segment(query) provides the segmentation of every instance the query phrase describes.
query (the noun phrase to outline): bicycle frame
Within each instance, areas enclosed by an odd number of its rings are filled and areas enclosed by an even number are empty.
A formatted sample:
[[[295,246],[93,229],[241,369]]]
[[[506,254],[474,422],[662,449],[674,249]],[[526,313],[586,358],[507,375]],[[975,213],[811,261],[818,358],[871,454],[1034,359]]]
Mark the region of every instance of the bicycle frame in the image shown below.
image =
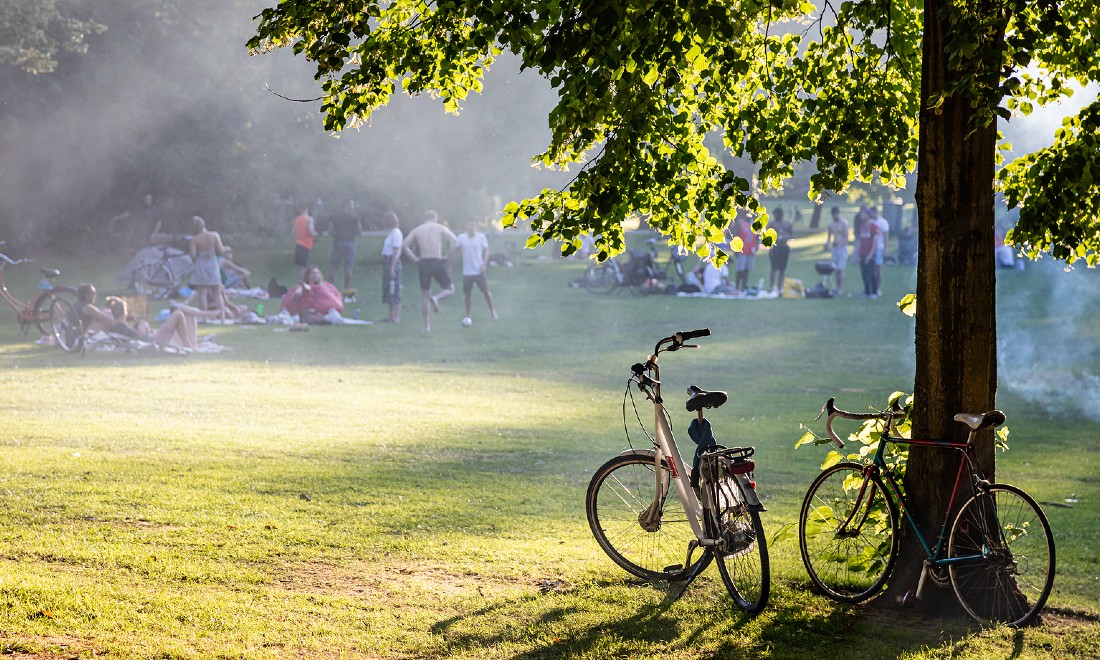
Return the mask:
[[[34,298],[25,302],[15,297],[7,287],[3,275],[6,264],[16,265],[27,262],[26,259],[13,260],[0,253],[0,294],[6,301],[18,314],[18,320],[21,326],[32,325],[45,319],[37,317],[34,312],[35,304],[42,296],[44,291],[48,291],[53,288],[51,278],[46,277],[44,281],[49,287],[40,286],[39,293]]]
[[[658,520],[663,512],[663,505],[667,484],[662,483],[664,473],[660,466],[663,460],[669,467],[669,471],[685,509],[688,522],[701,547],[713,547],[719,543],[718,539],[711,538],[705,529],[704,520],[704,509],[710,506],[709,502],[701,501],[691,483],[691,470],[682,459],[677,442],[670,426],[661,393],[660,371],[656,356],[662,351],[659,343],[645,365],[635,365],[634,370],[640,386],[654,404],[655,430],[653,441],[655,446],[654,450],[629,450],[623,453],[653,454],[656,475],[654,498],[646,514],[649,518]],[[749,478],[743,474],[734,474],[741,496],[747,506],[763,510],[754,487],[745,483]],[[652,377],[646,376],[645,371],[652,373]]]
[[[983,554],[949,558],[943,557],[952,515],[963,498],[961,492],[965,475],[971,475],[971,483],[975,495],[985,479],[975,455],[972,442],[975,431],[971,431],[966,442],[955,442],[919,439],[908,439],[889,435],[893,421],[891,417],[883,432],[871,463],[865,467],[863,480],[852,515],[841,526],[842,530],[854,522],[856,527],[862,524],[869,513],[874,493],[867,493],[871,475],[882,476],[889,492],[882,495],[891,498],[900,509],[926,556],[926,564],[939,568],[951,565],[981,561],[988,558]],[[884,450],[889,443],[959,450],[962,454],[955,482],[947,507],[945,517],[934,546],[930,544],[922,532],[912,513],[908,502],[894,474],[889,470],[884,458]],[[853,521],[859,511],[865,512]],[[865,506],[862,499],[866,496],[867,500]],[[921,583],[925,579],[922,572]]]

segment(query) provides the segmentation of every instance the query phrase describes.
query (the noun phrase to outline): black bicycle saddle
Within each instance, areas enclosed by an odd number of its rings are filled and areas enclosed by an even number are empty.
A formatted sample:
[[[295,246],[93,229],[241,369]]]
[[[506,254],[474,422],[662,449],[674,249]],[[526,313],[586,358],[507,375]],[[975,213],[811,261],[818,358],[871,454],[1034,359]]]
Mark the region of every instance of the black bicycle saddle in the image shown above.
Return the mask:
[[[723,391],[705,391],[694,385],[690,385],[687,389],[690,396],[687,400],[686,407],[689,412],[694,412],[704,408],[716,408],[721,406],[727,401],[728,397],[727,393]]]

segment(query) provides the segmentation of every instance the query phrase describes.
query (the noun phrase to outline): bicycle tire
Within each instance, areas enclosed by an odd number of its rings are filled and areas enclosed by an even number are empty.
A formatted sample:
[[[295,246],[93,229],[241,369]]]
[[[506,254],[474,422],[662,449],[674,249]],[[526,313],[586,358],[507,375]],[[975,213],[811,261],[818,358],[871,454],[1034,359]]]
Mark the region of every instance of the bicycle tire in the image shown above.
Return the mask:
[[[986,559],[977,562],[949,564],[949,573],[952,586],[961,605],[975,619],[984,625],[1005,624],[1014,627],[1026,625],[1035,619],[1045,604],[1052,588],[1055,572],[1055,545],[1048,521],[1039,505],[1023,490],[1007,484],[993,484],[967,501],[960,510],[952,527],[948,547],[948,557],[953,558],[985,553]],[[988,533],[990,520],[994,523],[993,535]]]
[[[720,542],[713,552],[720,575],[731,597],[739,608],[753,614],[758,613],[766,607],[770,590],[770,570],[767,543],[758,511],[749,508],[740,493],[740,489],[732,477],[728,475],[709,487],[714,489],[711,518],[713,535]]]
[[[42,292],[36,300],[33,309],[33,315],[37,329],[43,335],[53,335],[51,306],[53,300],[63,296],[71,296],[70,306],[78,297],[75,289],[65,286],[59,286]]]
[[[666,472],[666,488],[662,500],[664,506],[659,528],[651,532],[644,531],[638,516],[652,504],[657,480],[652,456],[629,454],[614,457],[601,466],[592,477],[586,495],[586,513],[591,530],[598,544],[615,563],[633,575],[648,580],[682,581],[693,578],[711,562],[712,554],[699,548],[689,556],[689,550],[696,539],[666,463],[660,468]]]
[[[591,293],[596,293],[609,294],[619,285],[618,278],[612,267],[606,263],[601,264],[594,264],[588,268],[583,277],[583,285],[585,289]]]
[[[822,472],[811,485],[804,500],[799,517],[799,542],[802,559],[812,581],[827,596],[836,600],[854,603],[863,601],[877,594],[885,584],[892,571],[898,552],[898,518],[896,508],[879,476],[871,475],[868,481],[868,490],[864,491],[864,466],[854,463],[840,463]],[[850,518],[859,524],[853,529],[840,533],[840,526]],[[859,498],[862,490],[866,497]]]
[[[145,293],[157,299],[162,299],[167,297],[170,290],[174,285],[174,277],[168,265],[163,262],[150,262],[141,264],[134,270],[133,288],[140,293]]]
[[[51,327],[51,334],[54,338],[57,346],[70,353],[77,352],[83,348],[84,332],[84,327],[73,305],[65,298],[57,297],[52,300],[50,307]]]

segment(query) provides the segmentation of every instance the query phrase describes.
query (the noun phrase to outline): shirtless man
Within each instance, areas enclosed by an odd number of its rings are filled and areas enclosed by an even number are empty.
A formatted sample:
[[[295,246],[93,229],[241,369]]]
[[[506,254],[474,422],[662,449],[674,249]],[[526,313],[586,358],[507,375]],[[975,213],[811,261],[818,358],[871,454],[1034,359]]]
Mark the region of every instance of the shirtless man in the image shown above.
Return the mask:
[[[430,315],[432,311],[439,312],[439,302],[454,293],[454,287],[447,270],[447,265],[444,259],[443,242],[444,237],[448,242],[448,250],[453,249],[459,240],[453,232],[438,222],[438,214],[432,210],[427,212],[427,221],[413,229],[403,241],[403,251],[414,262],[418,264],[420,285],[422,293],[422,312],[424,323],[424,332],[430,332]],[[434,277],[441,289],[436,295],[431,295],[431,281]],[[418,249],[414,252],[411,247],[415,244]]]

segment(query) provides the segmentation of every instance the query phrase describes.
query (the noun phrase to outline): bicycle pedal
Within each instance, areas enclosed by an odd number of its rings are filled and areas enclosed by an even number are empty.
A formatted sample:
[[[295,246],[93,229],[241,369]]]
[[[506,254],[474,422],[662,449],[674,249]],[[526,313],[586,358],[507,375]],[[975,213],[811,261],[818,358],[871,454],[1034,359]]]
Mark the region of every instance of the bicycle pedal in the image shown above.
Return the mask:
[[[670,573],[677,573],[683,571],[683,565],[678,564],[674,565],[668,566],[663,569],[663,572]]]

